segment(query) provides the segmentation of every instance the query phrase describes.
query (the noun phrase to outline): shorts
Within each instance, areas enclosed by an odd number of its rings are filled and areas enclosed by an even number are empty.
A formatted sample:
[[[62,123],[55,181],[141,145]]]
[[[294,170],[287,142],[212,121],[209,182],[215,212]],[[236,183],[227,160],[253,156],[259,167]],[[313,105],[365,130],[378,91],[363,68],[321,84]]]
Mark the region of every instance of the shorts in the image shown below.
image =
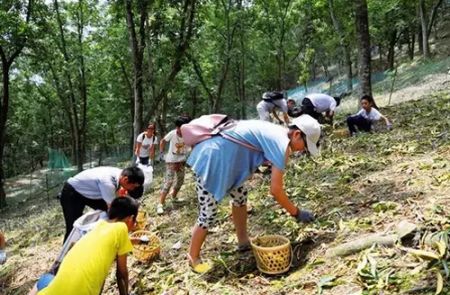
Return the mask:
[[[178,163],[166,163],[166,169],[164,181],[163,185],[161,189],[161,192],[165,193],[169,192],[172,186],[174,186],[173,191],[174,191],[178,192],[183,184],[184,183],[185,171],[185,167],[184,162],[180,162]]]
[[[199,177],[197,177],[196,182],[196,189],[199,205],[199,215],[197,221],[197,225],[203,229],[207,229],[211,227],[215,224],[217,220],[218,202],[211,193],[208,192],[203,186]],[[247,189],[243,186],[239,186],[238,188],[233,188],[229,193],[232,199],[232,205],[236,207],[240,207],[247,204],[247,197],[248,193]]]
[[[148,165],[149,163],[149,157],[139,157],[139,162],[143,165]]]

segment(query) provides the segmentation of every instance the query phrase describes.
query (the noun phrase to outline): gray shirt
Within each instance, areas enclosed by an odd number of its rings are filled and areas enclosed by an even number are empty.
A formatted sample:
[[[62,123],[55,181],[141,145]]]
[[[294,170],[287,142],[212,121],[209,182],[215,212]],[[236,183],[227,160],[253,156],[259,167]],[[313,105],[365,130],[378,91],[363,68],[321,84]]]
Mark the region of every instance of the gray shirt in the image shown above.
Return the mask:
[[[112,202],[116,196],[116,192],[119,187],[119,179],[123,169],[112,167],[97,167],[95,168],[87,169],[68,179],[67,182],[79,193],[85,197],[90,199],[99,200],[103,199],[108,205]]]

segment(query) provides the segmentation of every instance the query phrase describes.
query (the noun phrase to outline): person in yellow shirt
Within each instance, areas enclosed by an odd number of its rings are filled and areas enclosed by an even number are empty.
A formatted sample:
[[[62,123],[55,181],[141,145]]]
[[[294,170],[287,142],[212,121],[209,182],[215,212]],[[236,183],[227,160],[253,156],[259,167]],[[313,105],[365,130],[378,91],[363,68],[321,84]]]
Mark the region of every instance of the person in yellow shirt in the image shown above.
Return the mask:
[[[132,251],[132,244],[127,233],[135,228],[136,218],[138,211],[138,205],[137,201],[129,197],[121,197],[113,200],[110,208],[108,212],[108,221],[101,220],[94,229],[79,240],[67,254],[62,263],[55,277],[48,274],[43,275],[38,282],[33,290],[38,292],[29,294],[48,295],[99,295],[110,268],[114,261],[117,260],[117,279],[120,295],[128,295],[128,281],[127,254]]]

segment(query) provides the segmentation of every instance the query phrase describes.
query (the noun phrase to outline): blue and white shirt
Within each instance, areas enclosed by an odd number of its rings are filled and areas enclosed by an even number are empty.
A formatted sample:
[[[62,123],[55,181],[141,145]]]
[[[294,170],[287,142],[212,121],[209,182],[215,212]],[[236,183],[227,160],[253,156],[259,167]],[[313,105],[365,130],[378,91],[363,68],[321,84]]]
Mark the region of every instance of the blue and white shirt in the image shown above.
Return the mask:
[[[285,155],[289,144],[288,129],[284,127],[264,121],[256,120],[246,120],[238,122],[236,127],[230,130],[224,131],[227,135],[249,144],[261,151],[256,151],[244,146],[219,136],[215,136],[196,145],[187,161],[195,173],[201,180],[204,187],[208,192],[212,194],[217,201],[221,201],[226,194],[232,189],[241,186],[265,160],[269,160],[274,166],[281,170],[285,170]]]

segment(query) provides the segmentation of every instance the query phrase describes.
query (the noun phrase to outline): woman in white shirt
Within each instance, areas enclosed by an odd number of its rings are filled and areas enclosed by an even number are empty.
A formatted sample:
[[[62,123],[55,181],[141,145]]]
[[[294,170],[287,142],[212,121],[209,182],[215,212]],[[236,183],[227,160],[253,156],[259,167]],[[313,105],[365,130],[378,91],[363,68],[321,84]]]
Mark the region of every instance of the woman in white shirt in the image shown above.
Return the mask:
[[[158,140],[155,134],[155,123],[150,123],[147,127],[146,131],[143,132],[137,136],[135,154],[141,164],[146,165],[152,165],[154,160],[155,152],[155,145],[158,144]]]

